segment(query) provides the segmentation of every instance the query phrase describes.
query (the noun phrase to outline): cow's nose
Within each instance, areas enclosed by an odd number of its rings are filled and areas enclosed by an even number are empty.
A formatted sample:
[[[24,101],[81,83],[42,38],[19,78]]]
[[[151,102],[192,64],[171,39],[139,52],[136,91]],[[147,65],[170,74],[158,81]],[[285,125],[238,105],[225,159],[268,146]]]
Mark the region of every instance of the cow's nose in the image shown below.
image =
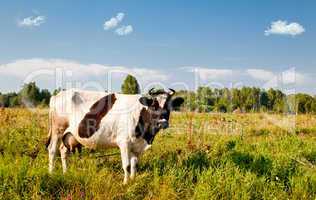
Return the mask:
[[[169,127],[169,124],[167,120],[165,119],[161,119],[163,120],[159,120],[159,123],[162,129],[165,129]]]

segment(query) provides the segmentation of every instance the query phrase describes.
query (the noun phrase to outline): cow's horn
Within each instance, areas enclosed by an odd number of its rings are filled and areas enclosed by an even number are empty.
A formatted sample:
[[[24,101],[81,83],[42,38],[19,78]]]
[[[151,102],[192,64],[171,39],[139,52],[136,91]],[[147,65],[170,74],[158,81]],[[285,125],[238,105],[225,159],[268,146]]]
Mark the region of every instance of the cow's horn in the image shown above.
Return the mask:
[[[169,93],[170,95],[174,95],[175,94],[175,90],[174,90],[170,88],[169,87],[170,92]]]
[[[148,95],[153,95],[153,92],[154,88],[151,88],[148,93],[150,94]]]

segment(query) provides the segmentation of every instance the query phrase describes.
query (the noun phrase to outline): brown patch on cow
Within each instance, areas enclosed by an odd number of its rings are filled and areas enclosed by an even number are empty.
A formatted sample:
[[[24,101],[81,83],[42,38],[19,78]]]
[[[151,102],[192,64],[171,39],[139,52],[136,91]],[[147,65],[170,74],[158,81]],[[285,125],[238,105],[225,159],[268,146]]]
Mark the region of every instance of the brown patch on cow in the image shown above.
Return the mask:
[[[150,111],[144,108],[143,108],[140,113],[139,120],[137,125],[135,129],[136,135],[136,137],[141,137],[145,140],[146,140],[148,144],[150,144],[152,143],[156,133],[158,132],[152,128],[154,128],[151,123],[152,117]]]
[[[150,121],[150,117],[151,119],[149,111],[145,108],[142,108],[141,112],[140,113],[140,119],[145,123],[149,123]]]
[[[78,133],[80,137],[84,138],[88,138],[90,137],[99,129],[100,123],[102,119],[109,111],[112,107],[114,103],[116,100],[115,94],[111,94],[104,97],[99,100],[91,106],[90,110],[84,117],[81,121],[79,125]]]
[[[136,127],[136,137],[144,136],[146,131],[149,127],[150,123],[149,125],[150,119],[150,113],[145,108],[141,108],[143,109],[141,110],[137,126]]]

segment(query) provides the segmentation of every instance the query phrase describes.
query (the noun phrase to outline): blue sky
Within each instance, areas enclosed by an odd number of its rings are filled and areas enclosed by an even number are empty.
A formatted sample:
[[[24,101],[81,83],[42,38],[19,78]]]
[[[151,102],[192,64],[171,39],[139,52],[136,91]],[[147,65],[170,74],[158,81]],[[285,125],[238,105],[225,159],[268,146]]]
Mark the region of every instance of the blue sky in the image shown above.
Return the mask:
[[[0,12],[1,29],[0,34],[0,91],[17,90],[30,73],[36,70],[58,68],[57,64],[74,72],[73,80],[98,81],[103,87],[108,88],[106,75],[98,72],[103,67],[108,70],[117,68],[127,73],[134,73],[141,81],[145,88],[153,82],[158,82],[166,86],[177,86],[173,83],[184,83],[188,89],[194,89],[198,85],[220,85],[226,87],[241,85],[252,85],[262,87],[278,87],[286,90],[316,93],[315,85],[316,47],[316,1],[308,0],[301,1],[297,0],[233,1],[182,1],[178,0],[146,1],[102,0],[98,1],[31,1],[7,1],[1,3]],[[49,75],[34,78],[42,86],[52,89],[56,86]],[[105,30],[104,23],[115,17],[122,12],[124,16],[117,25]],[[113,80],[113,89],[118,90],[122,75]],[[295,73],[295,80],[286,81],[285,74]],[[32,24],[37,17],[44,17],[39,20],[40,24]],[[271,27],[271,23],[280,21],[275,28]],[[117,30],[121,28],[123,34],[119,35]],[[124,33],[128,25],[132,29]],[[22,22],[28,18],[33,22]],[[269,35],[264,33],[270,29]],[[88,68],[86,73],[80,73]]]

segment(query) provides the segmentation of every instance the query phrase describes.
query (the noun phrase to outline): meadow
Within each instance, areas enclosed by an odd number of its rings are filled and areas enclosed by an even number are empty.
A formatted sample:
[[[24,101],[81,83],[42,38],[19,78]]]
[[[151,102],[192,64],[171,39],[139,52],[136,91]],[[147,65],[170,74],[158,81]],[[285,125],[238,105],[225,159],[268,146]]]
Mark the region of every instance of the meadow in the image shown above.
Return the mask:
[[[0,199],[150,199],[316,199],[316,115],[280,115],[259,113],[253,114],[223,114],[211,113],[207,114],[189,113],[174,113],[171,117],[171,127],[157,136],[151,149],[144,153],[140,160],[137,177],[127,185],[123,185],[123,172],[119,155],[116,149],[94,152],[85,149],[81,155],[75,154],[70,156],[68,173],[63,176],[59,157],[56,163],[57,168],[53,175],[48,174],[48,156],[44,144],[47,135],[48,125],[48,115],[45,109],[32,110],[22,109],[5,109],[0,111]]]

